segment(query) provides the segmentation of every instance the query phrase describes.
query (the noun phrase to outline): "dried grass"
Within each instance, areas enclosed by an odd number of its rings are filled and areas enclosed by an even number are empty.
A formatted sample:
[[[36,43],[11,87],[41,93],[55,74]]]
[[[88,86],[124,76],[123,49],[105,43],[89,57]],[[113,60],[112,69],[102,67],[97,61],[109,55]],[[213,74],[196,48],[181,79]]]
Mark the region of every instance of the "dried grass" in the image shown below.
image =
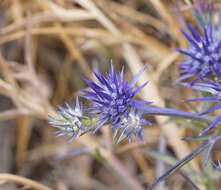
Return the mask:
[[[123,3],[105,0],[68,0],[64,1],[56,0],[38,0],[34,2],[18,0],[4,0],[0,5],[2,11],[1,15],[0,42],[2,52],[0,56],[0,69],[1,73],[0,84],[0,94],[9,98],[13,103],[13,107],[0,113],[0,120],[7,120],[16,119],[16,145],[15,158],[16,174],[22,173],[23,169],[27,167],[34,171],[34,162],[50,162],[54,157],[59,156],[68,149],[86,147],[92,155],[98,152],[101,157],[99,166],[94,165],[94,157],[88,154],[88,159],[81,162],[82,168],[77,168],[74,164],[69,167],[68,163],[57,162],[52,164],[61,165],[66,169],[60,170],[53,166],[57,177],[63,173],[68,173],[71,169],[82,181],[90,180],[91,184],[95,184],[96,188],[92,188],[93,185],[84,184],[78,185],[73,181],[53,177],[52,182],[50,177],[41,180],[55,189],[62,190],[68,189],[74,186],[79,190],[94,189],[102,189],[102,183],[110,180],[110,189],[130,189],[142,190],[141,182],[148,184],[153,182],[155,173],[154,161],[139,151],[140,146],[149,149],[156,149],[161,133],[166,137],[167,143],[178,158],[182,158],[192,150],[191,145],[181,140],[185,133],[181,133],[180,126],[170,123],[166,125],[167,117],[156,117],[157,124],[161,128],[147,128],[147,144],[136,143],[115,145],[110,137],[110,131],[104,129],[101,135],[93,136],[88,135],[80,137],[74,142],[76,146],[66,145],[65,141],[60,141],[53,138],[53,131],[47,124],[48,113],[53,113],[52,107],[66,100],[71,100],[82,86],[79,86],[78,81],[85,77],[92,78],[92,68],[95,67],[94,60],[103,69],[107,68],[110,56],[116,64],[124,63],[133,75],[148,62],[149,69],[141,78],[139,84],[145,81],[150,81],[149,85],[141,91],[140,98],[153,101],[156,106],[165,106],[167,101],[163,98],[160,83],[175,75],[168,68],[174,67],[178,54],[170,49],[175,45],[184,47],[186,43],[179,31],[180,26],[176,16],[176,12],[171,11],[177,6],[172,3],[164,4],[161,0],[142,1],[122,1]],[[103,173],[107,172],[103,167],[115,169],[107,171],[113,174],[117,173],[122,178],[104,176],[105,180],[100,179]],[[200,172],[199,160],[190,162],[194,170]],[[190,6],[190,1],[186,1],[182,6]],[[134,177],[139,168],[139,178]],[[50,173],[46,168],[41,172]],[[22,52],[17,56],[8,56],[12,54],[18,54]],[[39,132],[40,137],[33,138]],[[7,174],[3,179],[8,181]],[[145,7],[140,10],[135,7],[140,7]],[[171,80],[171,90],[174,84]],[[75,163],[75,157],[70,159]],[[23,172],[23,174],[28,176],[28,172]],[[36,160],[30,164],[29,160]],[[155,16],[150,14],[154,11]],[[170,188],[175,189],[175,185]],[[130,159],[134,160],[132,164]],[[7,50],[8,46],[12,47]]]

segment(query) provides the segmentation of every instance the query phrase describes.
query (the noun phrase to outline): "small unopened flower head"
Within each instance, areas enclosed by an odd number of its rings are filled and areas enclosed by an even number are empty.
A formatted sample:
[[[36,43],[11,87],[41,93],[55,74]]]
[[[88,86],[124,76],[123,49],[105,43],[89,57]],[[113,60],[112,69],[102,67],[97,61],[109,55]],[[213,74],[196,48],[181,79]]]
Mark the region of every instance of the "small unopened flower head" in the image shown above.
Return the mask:
[[[68,141],[71,141],[75,139],[80,131],[84,131],[85,129],[82,120],[84,116],[83,115],[82,107],[80,103],[78,97],[76,100],[76,105],[74,109],[70,104],[66,104],[66,107],[64,107],[58,106],[59,110],[56,111],[56,115],[54,116],[49,116],[51,119],[52,120],[48,123],[51,125],[59,129],[60,130],[56,132],[57,136],[70,136],[70,140]]]
[[[148,83],[146,82],[140,88],[135,88],[136,83],[139,77],[145,69],[145,67],[138,72],[130,83],[126,81],[123,67],[120,73],[116,72],[114,66],[112,65],[107,75],[105,76],[99,73],[95,73],[95,76],[98,82],[94,82],[90,80],[86,80],[87,85],[93,90],[82,90],[86,95],[85,97],[92,102],[91,114],[92,113],[96,114],[98,123],[94,131],[95,132],[103,126],[104,124],[109,123],[115,125],[122,121],[123,118],[128,118],[129,113],[131,108],[135,108],[139,110],[140,106],[147,105],[151,103],[149,102],[138,101],[134,100],[134,96]]]
[[[221,78],[221,40],[220,36],[216,35],[217,33],[217,28],[213,27],[211,22],[210,23],[205,26],[204,25],[203,33],[202,35],[198,33],[196,29],[195,29],[190,25],[188,25],[189,33],[182,31],[183,35],[187,39],[189,43],[189,47],[185,50],[177,49],[177,51],[185,55],[186,56],[185,60],[181,63],[179,64],[180,68],[179,72],[182,76],[177,80],[180,81],[190,78],[194,79],[193,82],[209,78],[214,75],[215,75],[220,78]]]
[[[221,163],[219,159],[218,161],[215,165],[215,162],[213,165],[217,171],[221,172]]]
[[[121,142],[122,140],[126,138],[131,142],[132,138],[132,136],[134,136],[144,143],[144,140],[142,134],[144,131],[144,127],[143,129],[142,125],[152,125],[152,123],[146,120],[141,116],[144,115],[140,112],[133,109],[131,109],[127,117],[122,118],[121,120],[117,125],[113,125],[111,128],[113,129],[114,133],[114,137],[116,137],[119,131],[121,133],[117,141],[117,143]]]

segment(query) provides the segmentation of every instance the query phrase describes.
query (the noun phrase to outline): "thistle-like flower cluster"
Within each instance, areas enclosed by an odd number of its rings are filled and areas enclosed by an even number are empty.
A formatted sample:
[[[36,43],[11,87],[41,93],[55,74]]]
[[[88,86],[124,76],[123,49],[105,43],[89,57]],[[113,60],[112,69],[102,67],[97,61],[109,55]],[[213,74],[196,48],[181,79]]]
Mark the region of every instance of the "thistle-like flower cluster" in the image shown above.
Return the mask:
[[[143,84],[140,88],[135,88],[136,83],[139,77],[145,69],[145,67],[134,77],[130,83],[126,81],[124,73],[124,66],[118,74],[112,64],[109,73],[105,76],[98,73],[94,73],[98,81],[97,83],[89,80],[85,81],[92,90],[93,91],[85,90],[82,91],[86,94],[85,98],[92,102],[91,112],[96,114],[98,122],[95,128],[95,132],[101,128],[104,124],[109,123],[111,124],[111,128],[114,130],[115,134],[119,131],[123,131],[118,141],[119,143],[123,138],[123,136],[128,137],[129,141],[132,135],[134,135],[139,139],[143,141],[142,134],[143,128],[139,125],[146,124],[151,123],[142,118],[142,114],[138,114],[140,108],[146,105],[150,104],[150,102],[138,101],[133,98],[147,83],[147,82]]]
[[[86,95],[82,96],[91,102],[91,107],[83,111],[77,98],[75,109],[71,108],[69,104],[66,105],[66,108],[60,107],[60,111],[57,111],[57,116],[51,116],[52,122],[51,120],[50,124],[61,129],[57,133],[58,136],[71,135],[71,141],[80,133],[78,132],[85,133],[91,130],[95,132],[105,125],[109,124],[114,133],[114,137],[117,137],[119,131],[121,133],[117,141],[118,142],[122,141],[126,137],[131,141],[132,136],[136,136],[139,140],[144,141],[142,134],[144,130],[141,126],[146,124],[151,125],[151,123],[143,118],[143,113],[140,109],[150,104],[150,102],[140,101],[135,100],[134,97],[147,83],[147,82],[143,84],[140,88],[135,88],[136,83],[139,77],[144,71],[146,67],[145,67],[134,77],[130,83],[126,81],[124,72],[124,68],[122,68],[121,72],[117,73],[113,65],[112,64],[110,70],[106,76],[99,73],[94,73],[97,80],[97,83],[90,80],[85,80],[86,84],[92,89],[90,90],[83,89],[82,92]],[[91,118],[95,118],[94,123],[88,130],[85,126],[84,119],[84,113],[91,116]]]
[[[68,104],[64,107],[59,107],[59,110],[55,116],[50,116],[51,120],[50,124],[55,127],[60,128],[56,135],[60,136],[69,135],[71,140],[75,139],[78,134],[84,134],[90,131],[97,132],[102,126],[110,126],[118,143],[127,138],[130,142],[134,136],[141,141],[144,142],[143,134],[144,130],[143,126],[152,124],[151,122],[145,119],[145,115],[164,115],[184,117],[195,119],[202,119],[201,117],[191,113],[180,111],[174,109],[164,108],[150,107],[151,102],[145,101],[139,101],[135,99],[135,95],[143,88],[147,85],[147,81],[137,89],[136,84],[141,74],[145,71],[146,67],[142,68],[133,78],[130,82],[125,79],[124,66],[118,73],[112,64],[109,71],[105,76],[100,73],[94,73],[97,80],[96,82],[89,80],[84,80],[90,89],[85,89],[81,91],[85,94],[82,97],[90,101],[90,107],[86,109],[83,109],[78,99],[77,99],[75,108],[73,108]]]

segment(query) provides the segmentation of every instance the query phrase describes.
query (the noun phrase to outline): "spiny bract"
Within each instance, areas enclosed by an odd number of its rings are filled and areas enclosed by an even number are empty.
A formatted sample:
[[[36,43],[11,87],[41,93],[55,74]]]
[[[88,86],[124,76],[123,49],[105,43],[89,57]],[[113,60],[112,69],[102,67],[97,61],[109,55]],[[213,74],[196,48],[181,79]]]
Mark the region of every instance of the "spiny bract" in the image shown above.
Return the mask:
[[[214,82],[207,80],[203,80],[203,82],[192,85],[193,84],[184,83],[180,83],[180,85],[192,88],[196,90],[207,92],[208,92],[212,95],[209,97],[208,97],[192,99],[184,100],[187,102],[201,101],[206,102],[212,102],[216,103],[215,105],[205,111],[201,112],[200,115],[202,115],[206,114],[210,112],[213,112],[219,109],[221,109],[221,82]],[[209,126],[200,133],[201,136],[206,134],[207,132],[221,124],[221,116],[218,116]]]

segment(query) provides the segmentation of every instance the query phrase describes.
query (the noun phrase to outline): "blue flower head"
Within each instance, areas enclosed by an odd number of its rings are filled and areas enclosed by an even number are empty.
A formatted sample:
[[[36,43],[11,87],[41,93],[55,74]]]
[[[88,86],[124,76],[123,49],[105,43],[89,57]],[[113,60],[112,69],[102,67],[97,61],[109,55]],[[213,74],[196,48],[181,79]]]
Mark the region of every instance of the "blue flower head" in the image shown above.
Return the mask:
[[[129,83],[125,78],[123,67],[120,72],[116,72],[112,64],[109,71],[105,76],[99,73],[95,73],[95,76],[98,82],[94,82],[90,80],[86,80],[86,82],[91,89],[92,90],[82,90],[87,95],[83,96],[88,99],[92,103],[92,107],[89,108],[90,113],[95,115],[93,118],[96,118],[96,125],[94,128],[94,133],[106,124],[109,124],[114,132],[114,137],[116,137],[118,133],[121,133],[117,141],[119,142],[126,138],[127,138],[130,142],[133,136],[144,142],[142,135],[144,131],[142,125],[152,125],[152,123],[144,119],[144,115],[165,115],[182,117],[193,118],[200,118],[194,114],[167,108],[150,107],[151,102],[143,101],[138,101],[133,98],[148,82],[144,83],[140,88],[134,88],[137,82],[139,77],[144,71],[146,67],[142,68],[134,77]]]
[[[209,23],[204,25],[202,35],[198,33],[196,29],[194,29],[191,25],[187,25],[189,30],[189,33],[182,31],[183,35],[187,39],[189,43],[189,47],[185,50],[178,49],[176,50],[186,56],[185,61],[179,64],[180,68],[179,72],[182,76],[177,80],[180,81],[187,79],[192,78],[194,79],[192,83],[212,77],[214,75],[219,78],[221,78],[221,36],[216,34],[220,31],[220,27],[213,27],[211,20]]]
[[[147,82],[137,89],[135,86],[139,77],[144,71],[146,67],[142,68],[134,77],[130,82],[127,81],[124,74],[124,68],[122,68],[120,72],[116,72],[114,67],[112,64],[109,71],[105,76],[99,73],[95,73],[95,76],[98,82],[94,82],[90,80],[85,81],[92,90],[82,90],[86,94],[83,96],[91,102],[91,106],[87,109],[82,110],[82,107],[77,97],[75,109],[68,104],[67,103],[65,108],[60,106],[55,116],[49,116],[51,120],[50,124],[59,129],[56,136],[70,136],[70,141],[76,138],[79,133],[82,135],[92,130],[95,132],[108,123],[114,133],[114,137],[119,136],[117,140],[118,143],[126,138],[130,141],[134,135],[138,140],[145,141],[142,135],[144,131],[143,125],[152,125],[152,123],[145,119],[143,115],[163,115],[189,118],[196,119],[204,119],[196,114],[175,110],[176,109],[164,108],[150,107],[151,102],[143,101],[138,101],[134,99],[135,95],[147,84]]]
[[[140,75],[142,74],[146,67],[145,67],[138,72],[132,80],[131,82],[127,82],[125,78],[124,72],[124,68],[122,68],[121,72],[117,73],[113,65],[112,64],[110,69],[106,76],[99,73],[94,73],[97,80],[97,83],[90,80],[86,80],[87,85],[93,90],[82,90],[86,95],[85,97],[92,102],[92,106],[91,111],[97,115],[97,121],[98,119],[97,125],[94,131],[96,132],[98,130],[107,123],[110,123],[115,132],[120,130],[130,139],[131,135],[134,134],[141,139],[141,134],[142,130],[139,123],[132,123],[135,121],[132,119],[139,117],[139,121],[141,116],[141,115],[134,114],[143,106],[146,105],[151,104],[151,102],[146,102],[134,100],[134,96],[148,83],[144,83],[140,88],[135,88],[136,83]]]
[[[56,111],[56,115],[53,116],[51,115],[48,116],[52,119],[51,120],[49,123],[51,125],[59,129],[60,130],[56,132],[57,136],[70,136],[69,142],[75,139],[79,133],[80,131],[84,131],[85,129],[83,122],[83,118],[84,119],[82,107],[80,103],[78,97],[76,100],[76,104],[75,108],[71,107],[69,104],[66,104],[66,107],[64,107],[58,106],[59,110]]]

